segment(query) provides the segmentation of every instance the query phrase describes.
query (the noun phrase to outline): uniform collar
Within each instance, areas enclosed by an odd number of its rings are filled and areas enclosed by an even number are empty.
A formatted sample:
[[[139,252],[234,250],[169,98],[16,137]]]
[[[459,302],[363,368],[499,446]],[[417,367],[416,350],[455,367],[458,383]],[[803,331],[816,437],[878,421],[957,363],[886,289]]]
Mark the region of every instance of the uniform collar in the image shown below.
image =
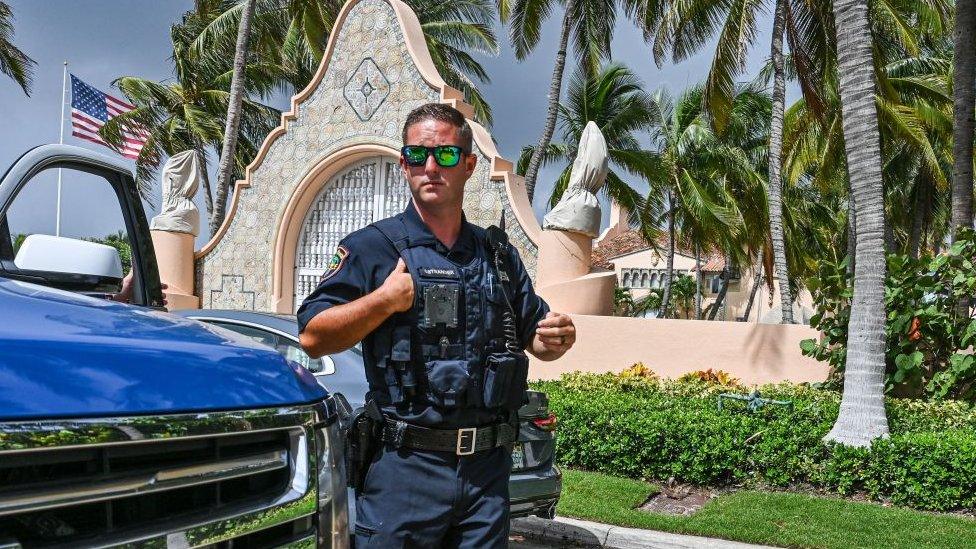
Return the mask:
[[[462,210],[461,228],[458,238],[453,247],[449,249],[436,238],[420,216],[411,200],[402,214],[410,242],[414,244],[429,246],[439,253],[456,262],[466,263],[473,258],[475,251],[475,241],[473,232]]]

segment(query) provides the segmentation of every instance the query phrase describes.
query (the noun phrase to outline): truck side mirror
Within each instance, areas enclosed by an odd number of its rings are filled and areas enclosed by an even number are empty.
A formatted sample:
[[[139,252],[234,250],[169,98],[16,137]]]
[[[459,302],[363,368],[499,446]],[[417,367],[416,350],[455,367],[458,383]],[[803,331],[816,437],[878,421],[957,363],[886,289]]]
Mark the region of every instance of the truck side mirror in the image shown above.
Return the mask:
[[[43,276],[49,273],[53,278],[80,277],[93,281],[96,286],[115,292],[121,284],[124,276],[120,255],[114,247],[103,244],[70,238],[39,234],[28,235],[18,250],[13,262],[18,269],[35,272]]]

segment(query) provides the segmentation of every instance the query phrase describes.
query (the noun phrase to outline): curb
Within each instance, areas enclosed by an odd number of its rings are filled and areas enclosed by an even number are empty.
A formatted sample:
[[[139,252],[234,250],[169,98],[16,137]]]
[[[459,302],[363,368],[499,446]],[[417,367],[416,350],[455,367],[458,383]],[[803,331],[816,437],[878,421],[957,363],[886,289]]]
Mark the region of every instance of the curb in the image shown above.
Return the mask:
[[[769,547],[719,539],[684,535],[616,526],[562,517],[557,517],[550,520],[533,516],[511,520],[511,533],[559,547],[571,546],[598,547],[613,549],[753,549]]]

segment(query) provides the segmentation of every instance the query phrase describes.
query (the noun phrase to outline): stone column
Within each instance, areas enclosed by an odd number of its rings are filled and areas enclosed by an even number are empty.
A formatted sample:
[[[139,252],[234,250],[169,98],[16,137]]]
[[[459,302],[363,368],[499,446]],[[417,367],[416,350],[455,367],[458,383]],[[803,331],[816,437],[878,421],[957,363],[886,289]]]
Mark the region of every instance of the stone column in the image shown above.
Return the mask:
[[[561,312],[594,315],[608,315],[612,313],[613,291],[616,280],[616,273],[589,273],[593,240],[599,233],[600,209],[595,193],[604,185],[607,169],[607,152],[605,140],[595,123],[589,121],[583,132],[567,189],[557,205],[546,215],[538,244],[539,249],[537,270],[538,292],[550,305],[553,310]]]
[[[193,234],[159,230],[150,230],[151,236],[159,268],[160,280],[169,286],[165,292],[168,310],[187,309],[200,309],[200,298],[194,295],[194,258],[195,238]]]
[[[162,212],[152,219],[150,231],[157,260],[161,282],[169,286],[165,293],[169,310],[199,308],[200,300],[194,293],[194,256],[195,238],[199,233],[199,212],[192,200],[199,186],[200,176],[199,160],[195,151],[185,151],[172,156],[166,163],[162,172]]]

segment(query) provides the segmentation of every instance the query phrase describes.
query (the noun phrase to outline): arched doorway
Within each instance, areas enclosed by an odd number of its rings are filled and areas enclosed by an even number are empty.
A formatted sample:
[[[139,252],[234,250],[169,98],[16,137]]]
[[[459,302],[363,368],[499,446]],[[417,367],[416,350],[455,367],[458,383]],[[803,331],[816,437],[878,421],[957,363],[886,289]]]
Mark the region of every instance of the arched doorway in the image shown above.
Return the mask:
[[[357,162],[344,169],[330,179],[315,198],[304,220],[295,256],[295,290],[294,311],[316,287],[329,261],[344,236],[373,222],[399,213],[407,206],[410,194],[395,156],[375,156]]]

